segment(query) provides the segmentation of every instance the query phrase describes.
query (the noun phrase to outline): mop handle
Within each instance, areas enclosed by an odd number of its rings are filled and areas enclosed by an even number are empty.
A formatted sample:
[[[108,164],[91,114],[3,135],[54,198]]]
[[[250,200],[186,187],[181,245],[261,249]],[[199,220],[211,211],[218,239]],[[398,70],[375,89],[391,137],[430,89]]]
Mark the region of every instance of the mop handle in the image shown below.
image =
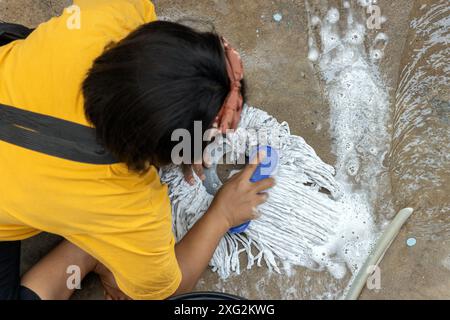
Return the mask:
[[[254,159],[260,151],[265,151],[266,155],[265,160],[258,165],[250,180],[253,184],[264,179],[271,177],[276,169],[278,164],[278,152],[273,148],[269,146],[258,146],[252,154],[251,159]],[[236,227],[231,228],[229,231],[230,233],[235,234],[241,233],[246,231],[250,224],[250,221]]]

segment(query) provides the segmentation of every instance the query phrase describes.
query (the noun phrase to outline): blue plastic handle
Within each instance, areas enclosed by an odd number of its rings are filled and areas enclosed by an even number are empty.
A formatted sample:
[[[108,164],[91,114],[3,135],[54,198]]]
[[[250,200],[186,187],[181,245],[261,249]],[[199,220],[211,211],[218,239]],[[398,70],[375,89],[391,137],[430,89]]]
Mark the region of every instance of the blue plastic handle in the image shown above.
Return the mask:
[[[250,159],[254,159],[260,151],[265,151],[266,157],[263,162],[259,164],[254,173],[250,179],[251,182],[254,183],[270,177],[271,177],[278,165],[279,156],[277,150],[269,146],[260,146],[254,150],[251,155]],[[250,224],[250,221],[238,226],[230,229],[229,232],[233,234],[241,233],[246,231]]]

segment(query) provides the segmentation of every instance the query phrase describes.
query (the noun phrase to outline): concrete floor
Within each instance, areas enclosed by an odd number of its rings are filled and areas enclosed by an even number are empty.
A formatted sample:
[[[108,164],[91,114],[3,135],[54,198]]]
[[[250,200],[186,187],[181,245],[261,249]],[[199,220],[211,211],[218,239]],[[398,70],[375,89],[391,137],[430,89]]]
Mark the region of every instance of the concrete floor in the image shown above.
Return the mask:
[[[249,91],[250,104],[262,108],[282,121],[288,121],[294,134],[303,136],[325,162],[333,164],[336,157],[329,151],[332,140],[329,133],[329,108],[315,70],[307,59],[307,24],[304,1],[296,0],[255,1],[250,0],[154,0],[160,18],[173,20],[188,17],[213,21],[219,32],[225,35],[242,53],[246,68]],[[445,269],[442,258],[450,260],[450,247],[445,239],[437,241],[425,240],[412,248],[406,248],[405,241],[410,234],[407,227],[397,239],[381,265],[382,275],[382,289],[377,291],[366,290],[361,297],[365,299],[416,298],[450,298],[450,269]],[[219,290],[225,289],[231,293],[238,293],[249,298],[291,298],[296,299],[321,298],[334,298],[325,294],[328,290],[338,292],[343,283],[326,274],[299,268],[294,277],[288,278],[266,273],[264,269],[257,269],[232,279],[226,284],[221,283],[212,272],[206,272],[198,289]],[[388,21],[385,32],[392,38],[387,48],[386,58],[381,65],[383,75],[394,94],[400,70],[400,63],[409,23],[409,14],[413,0],[379,0],[380,5]],[[62,0],[1,0],[0,5],[0,19],[34,26],[60,12],[70,1]],[[23,270],[27,269],[55,244],[57,237],[42,235],[23,242]],[[75,298],[88,299],[99,299],[103,296],[96,277],[90,277],[83,285],[84,290],[76,293]],[[337,5],[334,1],[316,0],[311,2],[319,8],[325,8],[327,3]],[[275,22],[273,16],[276,12],[283,15],[281,22]]]

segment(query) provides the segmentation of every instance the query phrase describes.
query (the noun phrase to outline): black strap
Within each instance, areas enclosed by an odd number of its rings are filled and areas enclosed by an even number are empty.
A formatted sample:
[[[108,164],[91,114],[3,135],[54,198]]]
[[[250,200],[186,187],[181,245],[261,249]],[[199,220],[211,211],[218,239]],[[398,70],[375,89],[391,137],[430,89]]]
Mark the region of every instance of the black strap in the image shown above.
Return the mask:
[[[28,37],[28,36],[33,30],[21,25],[9,23],[0,22],[0,46],[5,45],[15,40],[24,39]]]
[[[102,165],[118,163],[118,161],[97,142],[94,129],[89,127],[61,119],[0,104],[0,140],[31,150],[64,159],[84,163]]]

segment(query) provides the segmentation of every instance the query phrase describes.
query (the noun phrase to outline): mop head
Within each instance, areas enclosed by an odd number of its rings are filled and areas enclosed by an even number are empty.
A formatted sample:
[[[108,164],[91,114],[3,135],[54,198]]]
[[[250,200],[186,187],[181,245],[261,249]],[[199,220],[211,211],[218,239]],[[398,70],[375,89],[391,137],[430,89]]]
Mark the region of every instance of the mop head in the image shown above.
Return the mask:
[[[245,106],[239,128],[232,134],[227,136],[223,141],[216,142],[219,149],[225,143],[230,154],[237,159],[241,155],[246,154],[259,143],[256,139],[248,139],[248,132],[255,132],[268,139],[265,143],[279,149],[279,163],[277,172],[274,177],[278,184],[269,191],[268,201],[259,207],[261,217],[251,222],[249,227],[244,233],[238,234],[227,233],[220,242],[209,264],[224,280],[234,272],[239,274],[241,270],[240,255],[245,254],[247,258],[247,270],[255,265],[261,266],[264,261],[268,268],[280,273],[292,266],[300,266],[319,270],[320,258],[314,248],[323,247],[333,235],[339,220],[340,211],[335,200],[339,199],[341,194],[339,186],[334,177],[334,168],[322,161],[311,147],[300,136],[291,135],[288,123],[281,123],[265,112],[256,108]],[[173,229],[178,242],[208,209],[214,197],[206,191],[201,181],[197,179],[194,187],[187,183],[180,168],[173,166],[162,169],[162,181],[168,185],[173,211]]]

